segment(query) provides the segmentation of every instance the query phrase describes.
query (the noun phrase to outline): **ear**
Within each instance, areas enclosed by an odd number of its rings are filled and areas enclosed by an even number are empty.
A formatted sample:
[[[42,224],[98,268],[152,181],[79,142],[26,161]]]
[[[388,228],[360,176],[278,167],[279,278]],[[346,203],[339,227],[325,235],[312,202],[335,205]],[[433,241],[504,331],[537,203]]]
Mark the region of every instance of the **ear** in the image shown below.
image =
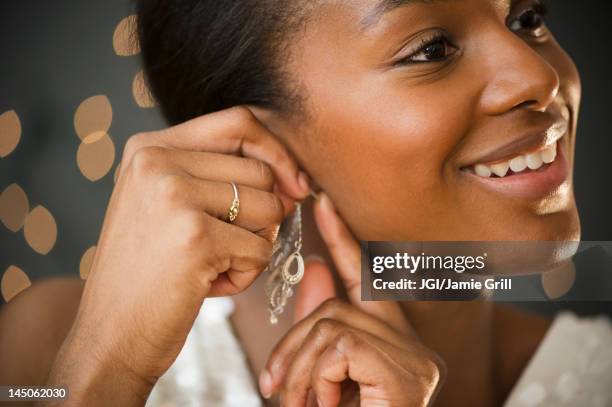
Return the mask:
[[[288,131],[290,127],[289,123],[276,112],[270,109],[249,105],[248,108],[260,122],[284,144],[289,135]]]

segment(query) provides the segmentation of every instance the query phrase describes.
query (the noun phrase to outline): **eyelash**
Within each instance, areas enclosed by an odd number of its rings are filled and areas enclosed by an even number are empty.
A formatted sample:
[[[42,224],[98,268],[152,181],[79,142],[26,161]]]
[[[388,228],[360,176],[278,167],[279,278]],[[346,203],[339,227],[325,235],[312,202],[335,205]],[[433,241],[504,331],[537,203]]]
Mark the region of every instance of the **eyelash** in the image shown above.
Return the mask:
[[[444,33],[436,33],[432,37],[423,39],[420,46],[413,52],[409,55],[398,60],[395,65],[399,66],[420,64],[441,62],[445,61],[454,54],[458,49]],[[524,28],[520,28],[516,31],[526,30],[527,31],[535,31],[541,28],[545,25],[545,18],[548,14],[549,10],[547,5],[541,0],[536,0],[533,4],[524,10],[508,24],[510,29],[515,22],[521,23],[520,18],[525,17],[528,12],[533,12],[542,20],[540,25],[534,29]],[[443,57],[430,60],[420,61],[414,60],[415,57],[426,51],[428,47],[440,43],[438,42],[443,42],[446,50],[452,49],[453,50]],[[539,36],[534,34],[535,37]]]
[[[545,21],[549,11],[547,5],[541,0],[536,0],[528,7],[521,11],[513,20],[509,21],[508,26],[511,30],[518,33],[523,32],[530,32],[536,37],[541,36],[534,32],[545,26]],[[535,27],[529,28],[530,27],[524,28],[519,25],[522,24],[521,18],[527,17],[530,12],[532,17],[537,17],[540,24]],[[520,27],[513,27],[517,22]]]
[[[457,51],[457,47],[453,45],[447,36],[442,33],[435,33],[432,37],[424,38],[418,48],[407,56],[402,58],[396,62],[396,65],[402,65],[417,64],[441,62],[446,60]],[[427,48],[441,42],[442,42],[445,47],[445,51],[453,50],[443,57],[424,61],[420,61],[414,60],[415,57],[425,52]]]

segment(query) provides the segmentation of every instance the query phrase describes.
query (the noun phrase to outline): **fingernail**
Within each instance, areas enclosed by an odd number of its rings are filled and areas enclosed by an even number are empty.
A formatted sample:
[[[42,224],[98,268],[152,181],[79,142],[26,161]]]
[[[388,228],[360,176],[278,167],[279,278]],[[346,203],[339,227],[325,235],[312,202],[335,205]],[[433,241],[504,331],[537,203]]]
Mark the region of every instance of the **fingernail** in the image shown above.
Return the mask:
[[[317,399],[317,403],[318,407],[325,407],[324,403],[322,401],[318,396]]]
[[[260,375],[259,380],[259,385],[262,396],[266,399],[269,399],[271,396],[272,378],[268,370],[263,370]]]
[[[327,195],[326,193],[322,192],[320,193],[319,194],[319,200],[321,203],[325,208],[326,209],[331,211],[335,211],[335,209],[330,199]]]
[[[305,259],[305,264],[308,264],[312,262],[318,262],[323,264],[327,264],[326,263],[325,259],[321,256],[317,254],[309,254]]]
[[[303,191],[308,192],[310,191],[310,183],[309,178],[307,174],[303,172],[300,172],[298,178],[298,182]]]

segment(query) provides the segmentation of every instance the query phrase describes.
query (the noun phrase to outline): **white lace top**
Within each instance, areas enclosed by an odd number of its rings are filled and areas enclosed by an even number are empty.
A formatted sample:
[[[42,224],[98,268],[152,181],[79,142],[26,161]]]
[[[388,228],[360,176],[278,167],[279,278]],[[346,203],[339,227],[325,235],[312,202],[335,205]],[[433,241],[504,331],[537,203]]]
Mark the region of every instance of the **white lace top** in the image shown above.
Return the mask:
[[[556,318],[546,336],[506,402],[504,407],[548,407],[576,406],[612,407],[612,326],[606,317],[591,319],[579,318],[570,313],[564,313]],[[233,333],[229,318],[234,308],[231,298],[208,298],[205,302],[183,348],[174,364],[158,381],[145,407],[190,407],[194,406],[217,407],[260,407],[262,403],[248,367],[245,354]]]
[[[607,317],[587,318],[580,318],[571,313],[567,312],[561,314],[556,318],[540,346],[529,363],[507,401],[504,407],[612,407],[612,325]]]
[[[228,297],[221,298],[206,298],[184,347],[171,368],[159,379],[146,403],[146,407],[194,407],[198,406],[213,407],[257,407],[262,406],[261,400],[247,364],[246,357],[232,330],[229,318],[234,309],[233,301]]]

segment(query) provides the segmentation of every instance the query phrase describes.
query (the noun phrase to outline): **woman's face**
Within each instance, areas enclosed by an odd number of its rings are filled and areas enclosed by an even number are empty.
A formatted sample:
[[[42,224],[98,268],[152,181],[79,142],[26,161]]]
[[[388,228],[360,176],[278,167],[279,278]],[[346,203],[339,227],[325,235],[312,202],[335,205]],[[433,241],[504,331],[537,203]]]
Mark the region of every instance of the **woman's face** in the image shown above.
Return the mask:
[[[540,4],[532,0],[328,0],[317,6],[298,41],[290,68],[306,94],[305,108],[308,114],[298,133],[284,138],[313,179],[328,193],[358,238],[366,240],[572,240],[579,238],[579,223],[572,187],[575,130],[580,94],[579,76],[573,63],[542,21]],[[536,170],[520,170],[527,164]]]

